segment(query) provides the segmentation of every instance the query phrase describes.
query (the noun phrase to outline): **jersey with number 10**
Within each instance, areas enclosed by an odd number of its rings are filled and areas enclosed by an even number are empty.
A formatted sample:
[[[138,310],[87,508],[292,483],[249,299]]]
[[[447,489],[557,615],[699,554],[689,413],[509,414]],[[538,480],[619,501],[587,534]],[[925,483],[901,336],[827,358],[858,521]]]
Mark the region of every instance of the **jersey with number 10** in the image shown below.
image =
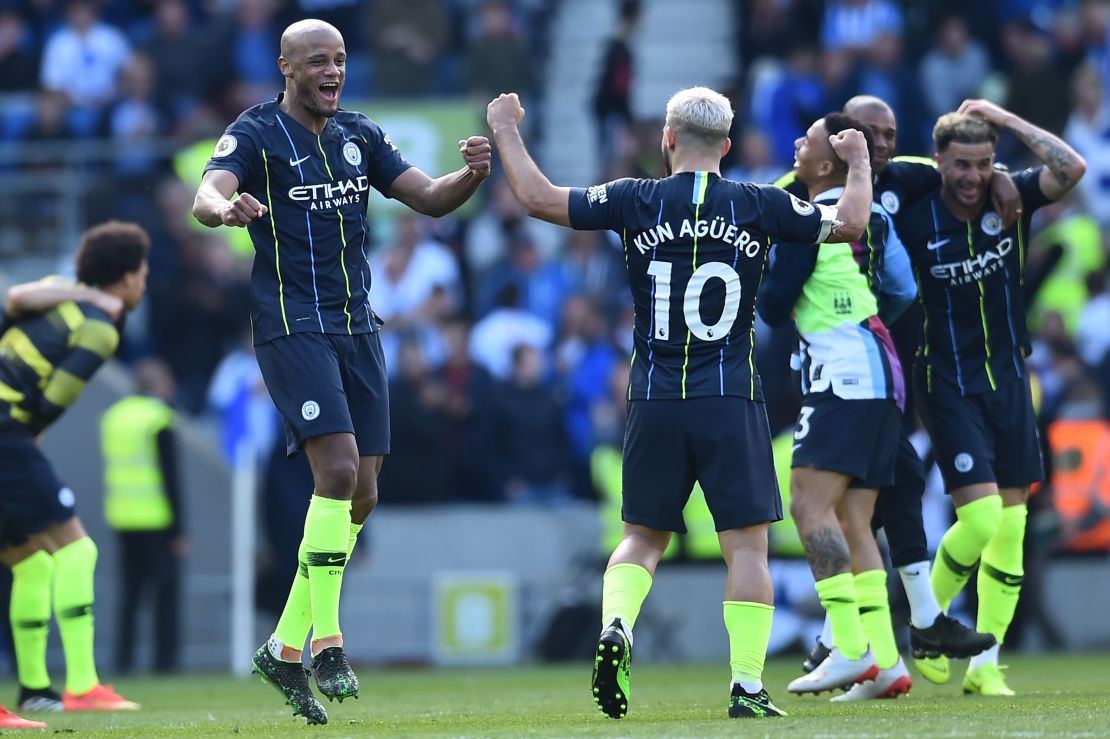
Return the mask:
[[[629,389],[630,400],[731,396],[763,400],[755,365],[753,321],[756,295],[771,239],[814,243],[824,241],[831,226],[828,209],[820,209],[775,187],[732,182],[709,172],[683,172],[664,179],[624,179],[585,189],[572,188],[569,201],[570,226],[580,230],[612,229],[621,237],[635,310],[634,348]]]

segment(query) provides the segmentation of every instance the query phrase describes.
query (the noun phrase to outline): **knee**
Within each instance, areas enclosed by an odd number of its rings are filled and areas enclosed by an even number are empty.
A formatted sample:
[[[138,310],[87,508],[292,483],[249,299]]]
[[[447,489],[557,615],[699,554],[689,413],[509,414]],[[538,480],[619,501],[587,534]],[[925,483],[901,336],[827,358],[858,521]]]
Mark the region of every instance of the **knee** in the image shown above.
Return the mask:
[[[1002,506],[1003,510],[1017,506],[1025,506],[1028,502],[1030,492],[1028,487],[1022,488],[1006,488],[999,491],[1002,501]]]
[[[54,561],[52,556],[44,550],[39,550],[34,552],[29,556],[11,565],[13,583],[23,583],[27,582],[42,583],[50,583],[54,570]]]
[[[807,503],[802,496],[798,495],[796,490],[792,485],[792,495],[790,503],[790,514],[794,521],[796,526],[800,528],[806,527],[811,511],[811,507]]]
[[[1002,517],[1001,498],[997,495],[993,495],[969,503],[957,510],[957,517],[962,528],[964,528],[968,535],[985,546],[998,530]]]
[[[828,514],[833,513],[821,504],[821,501],[812,495],[804,483],[796,485],[792,482],[791,490],[790,513],[797,527],[806,530],[815,525]]]
[[[363,524],[378,503],[378,493],[376,479],[372,477],[364,481],[360,480],[356,487],[352,503],[351,520],[357,524]]]
[[[60,570],[77,568],[90,570],[94,569],[98,558],[98,548],[94,541],[87,535],[56,550],[53,556],[56,568]]]
[[[846,534],[854,529],[854,520],[851,514],[846,511],[838,509],[836,513],[837,520],[840,527]]]
[[[659,553],[665,551],[670,541],[671,533],[666,531],[652,529],[640,526],[626,526],[625,539],[634,541],[637,545]]]
[[[730,567],[737,566],[755,569],[762,568],[766,569],[768,559],[769,539],[769,524],[763,524],[747,528],[720,532],[719,539],[723,558]]]
[[[670,543],[671,533],[666,531],[658,530],[635,524],[626,523],[624,529],[621,540],[610,559],[610,565],[619,562],[632,562],[639,563],[652,572]]]
[[[316,475],[315,484],[318,492],[328,497],[340,499],[352,499],[356,489],[358,473],[358,457],[350,458],[344,455],[334,455],[316,466]]]
[[[874,503],[861,498],[857,500],[854,496],[863,494],[861,493],[850,494],[837,509],[837,517],[840,525],[845,534],[858,538],[867,538],[873,536],[871,526],[874,510]]]

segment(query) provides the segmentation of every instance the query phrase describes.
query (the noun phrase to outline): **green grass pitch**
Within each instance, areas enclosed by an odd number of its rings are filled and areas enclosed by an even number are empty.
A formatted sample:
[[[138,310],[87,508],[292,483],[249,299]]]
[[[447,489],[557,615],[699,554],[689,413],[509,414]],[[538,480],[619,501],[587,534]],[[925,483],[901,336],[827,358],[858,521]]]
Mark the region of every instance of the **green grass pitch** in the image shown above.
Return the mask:
[[[302,719],[293,719],[275,691],[256,680],[239,680],[218,676],[119,681],[116,685],[126,696],[143,704],[143,711],[132,714],[34,714],[49,723],[49,729],[22,734],[124,737],[294,737],[308,735],[335,737],[492,736],[657,736],[680,737],[736,736],[805,737],[1110,737],[1110,654],[1014,657],[1006,674],[1018,697],[997,699],[961,695],[962,662],[954,662],[953,680],[945,686],[930,685],[914,673],[914,689],[908,698],[852,704],[829,704],[828,696],[798,698],[787,695],[784,685],[797,674],[799,659],[771,661],[764,678],[778,705],[790,713],[789,718],[768,720],[730,720],[726,717],[728,665],[633,665],[631,714],[620,722],[607,719],[595,710],[588,687],[590,665],[509,669],[442,670],[360,670],[362,697],[358,700],[326,704],[331,719],[327,726],[306,727]],[[0,687],[0,700],[10,708],[16,688],[8,682]]]

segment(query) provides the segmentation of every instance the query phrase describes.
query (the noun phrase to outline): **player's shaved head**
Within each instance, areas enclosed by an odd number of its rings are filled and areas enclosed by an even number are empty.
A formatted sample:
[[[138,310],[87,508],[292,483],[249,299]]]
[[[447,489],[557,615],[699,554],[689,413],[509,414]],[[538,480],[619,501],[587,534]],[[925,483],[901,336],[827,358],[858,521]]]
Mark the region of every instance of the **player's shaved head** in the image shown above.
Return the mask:
[[[346,51],[342,35],[333,25],[318,19],[305,19],[289,25],[281,35],[278,66],[286,81],[284,104],[288,112],[302,111],[309,119],[300,121],[313,130],[324,125],[323,120],[337,114],[346,71]]]
[[[843,107],[843,113],[864,123],[871,129],[875,143],[870,147],[872,172],[877,175],[884,171],[890,158],[894,156],[897,143],[897,124],[892,108],[883,99],[870,95],[857,95],[848,100]]]
[[[339,30],[329,23],[318,19],[303,19],[292,24],[285,29],[280,40],[280,53],[282,57],[289,58],[305,48],[310,40],[326,40],[343,42],[342,35]]]
[[[863,109],[872,108],[880,109],[893,117],[894,113],[890,105],[880,98],[872,95],[858,95],[849,99],[843,106],[842,112],[847,115],[857,117],[859,112]]]

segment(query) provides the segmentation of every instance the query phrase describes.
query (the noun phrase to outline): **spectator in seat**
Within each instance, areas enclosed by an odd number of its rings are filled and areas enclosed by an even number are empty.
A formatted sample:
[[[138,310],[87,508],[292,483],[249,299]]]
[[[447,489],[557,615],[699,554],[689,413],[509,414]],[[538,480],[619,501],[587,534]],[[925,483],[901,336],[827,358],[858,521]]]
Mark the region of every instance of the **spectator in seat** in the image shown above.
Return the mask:
[[[509,3],[505,0],[486,0],[480,11],[480,27],[478,33],[471,41],[466,52],[466,86],[470,94],[484,101],[506,90],[518,91],[525,99],[536,85],[533,67],[533,54],[525,40],[514,26]]]
[[[544,383],[544,356],[533,346],[520,344],[512,347],[512,373],[508,381],[500,384],[496,391],[493,418],[493,451],[501,477],[501,489],[506,502],[525,504],[556,504],[570,499],[569,451],[563,408],[552,389]]]
[[[385,504],[415,504],[445,502],[455,499],[446,441],[448,392],[446,386],[432,374],[425,359],[421,343],[410,338],[401,344],[397,371],[389,386],[390,402],[391,452],[379,475],[379,485]]]
[[[68,0],[63,25],[48,38],[42,57],[42,84],[45,89],[64,93],[70,105],[83,109],[97,109],[108,103],[118,93],[117,78],[131,56],[131,47],[123,33],[116,28],[100,20],[96,3],[91,0]]]

